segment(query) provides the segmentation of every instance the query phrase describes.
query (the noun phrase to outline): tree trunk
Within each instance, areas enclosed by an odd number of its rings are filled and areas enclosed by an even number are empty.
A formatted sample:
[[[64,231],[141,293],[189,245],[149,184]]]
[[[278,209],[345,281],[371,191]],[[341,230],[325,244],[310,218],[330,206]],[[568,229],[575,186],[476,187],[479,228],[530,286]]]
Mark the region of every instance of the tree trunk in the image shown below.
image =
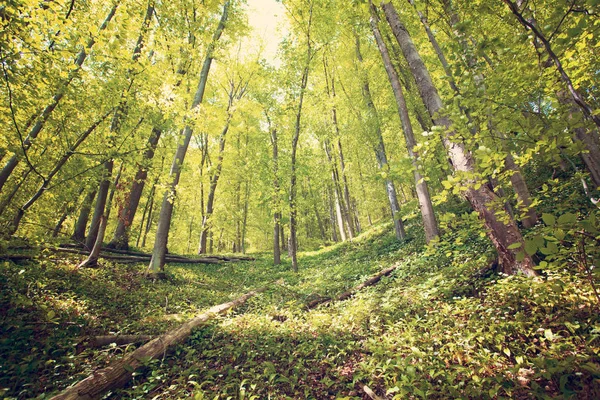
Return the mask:
[[[92,249],[87,259],[81,263],[75,268],[77,269],[85,267],[89,267],[92,268],[97,266],[97,263],[100,253],[107,223],[107,218],[103,215],[102,215],[99,222],[99,226],[96,240]]]
[[[229,310],[244,303],[250,298],[264,291],[264,288],[249,292],[232,301],[215,306],[180,326],[158,337],[124,357],[122,360],[114,362],[106,368],[96,371],[90,376],[52,398],[52,400],[87,399],[99,399],[107,391],[121,387],[127,383],[135,370],[143,365],[143,360],[150,360],[162,356],[175,346],[184,342],[190,335],[194,329],[201,326],[218,315],[224,314]]]
[[[42,111],[40,115],[35,119],[35,123],[23,141],[22,147],[22,151],[27,151],[44,127],[49,118],[64,96],[69,85],[77,75],[88,55],[87,51],[91,49],[95,43],[95,39],[90,37],[84,49],[79,52],[75,60],[75,67],[69,72],[67,76],[59,85],[59,87],[52,98]],[[20,161],[21,155],[16,152],[9,160],[0,172],[0,192],[13,171]],[[104,31],[115,14],[119,3],[115,3],[109,11],[107,16],[99,28],[98,32]]]
[[[158,179],[153,185],[150,192],[148,200],[146,204],[148,208],[146,223],[146,227],[143,231],[143,235],[141,247],[145,247],[148,232],[149,232],[152,224],[152,220],[154,203],[154,198],[156,186]],[[142,235],[142,225],[140,228],[140,235]],[[143,224],[143,217],[142,222],[143,226]],[[139,236],[138,239],[139,242]],[[149,207],[148,205],[149,202]]]
[[[311,28],[312,22],[313,3],[312,0],[310,4],[308,26],[306,31],[307,41],[307,51],[306,58],[301,80],[298,107],[296,115],[294,132],[292,140],[291,161],[291,167],[290,190],[289,198],[290,212],[290,232],[288,252],[292,260],[292,268],[294,272],[298,272],[297,252],[298,248],[297,231],[297,208],[296,199],[297,187],[296,183],[297,179],[296,172],[296,156],[297,148],[301,126],[301,119],[304,96],[308,81],[311,57],[312,58]]]
[[[273,198],[274,214],[274,234],[273,238],[274,258],[274,265],[279,265],[281,262],[281,251],[279,242],[280,238],[280,230],[281,212],[280,195],[279,197],[280,187],[278,173],[279,166],[278,159],[278,143],[277,130],[270,127],[270,121],[267,114],[267,119],[269,124],[271,136],[272,150],[273,174],[273,186],[274,194]]]
[[[2,215],[6,210],[22,186],[26,181],[29,175],[34,169],[28,168],[23,174],[21,178],[17,184],[13,188],[5,197],[0,204],[0,215]]]
[[[111,189],[107,200],[106,209],[105,213],[107,220],[110,218],[114,196],[117,189],[118,188],[124,163],[122,161],[120,165],[120,166]]]
[[[520,271],[528,276],[536,275],[533,261],[530,256],[523,252],[523,259],[518,261],[517,255],[524,247],[524,242],[516,224],[503,210],[496,210],[489,208],[501,203],[496,195],[485,185],[471,177],[467,181],[468,188],[465,195],[468,200],[484,222],[488,236],[497,250],[500,264],[504,272],[508,274],[514,274]],[[415,78],[421,96],[429,112],[436,124],[443,127],[446,131],[444,141],[455,170],[472,176],[475,172],[475,164],[471,154],[467,151],[462,142],[452,140],[456,133],[452,128],[452,121],[440,113],[443,104],[435,86],[405,27],[401,22],[395,9],[391,3],[386,3],[382,6],[393,33],[397,40]],[[517,249],[509,249],[510,246],[517,243],[522,245]]]
[[[87,224],[89,217],[92,205],[96,194],[96,189],[91,189],[88,193],[82,203],[77,221],[75,225],[74,232],[72,236],[73,240],[80,243],[85,243],[85,235]]]
[[[526,228],[532,228],[537,223],[538,217],[536,211],[532,206],[532,202],[530,197],[530,193],[525,180],[514,160],[511,153],[507,153],[505,160],[505,165],[506,169],[513,172],[510,178],[513,188],[517,196],[518,202],[518,207],[521,212],[525,212],[525,216],[522,220],[523,226]]]
[[[341,198],[339,180],[336,165],[331,153],[331,148],[328,140],[325,140],[324,145],[325,150],[330,166],[332,181],[334,189],[334,194],[336,217],[337,222],[342,242],[345,242],[347,240],[345,228],[343,209],[341,202]]]
[[[101,218],[104,214],[110,186],[110,180],[114,164],[114,160],[110,159],[104,163],[104,176],[98,188],[96,202],[93,215],[85,242],[85,246],[88,250],[92,250],[97,237]]]
[[[416,143],[405,99],[399,77],[393,65],[389,53],[378,28],[375,14],[372,14],[371,21],[371,27],[380,51],[386,71],[392,87],[395,97],[408,152],[413,168],[416,190],[424,226],[426,241],[428,243],[439,236],[439,231],[432,203],[427,184],[420,172],[420,168],[418,164],[418,154],[414,150]]]
[[[201,230],[200,243],[198,251],[198,254],[203,254],[207,253],[207,240],[210,227],[209,223],[214,210],[214,203],[217,185],[220,177],[223,162],[226,139],[226,135],[228,131],[231,119],[231,115],[229,115],[226,124],[221,133],[219,140],[219,154],[216,168],[211,178],[210,183],[209,191],[206,204],[206,210],[203,215]],[[229,112],[229,106],[227,111]]]
[[[331,188],[328,186],[327,190],[328,198],[329,217],[332,234],[332,238],[333,242],[338,242],[339,240],[337,235],[336,220],[334,208],[334,204],[332,192]]]
[[[139,165],[127,199],[127,204],[119,213],[118,223],[112,239],[109,246],[119,249],[129,249],[129,231],[134,219],[143,191],[147,177],[149,165],[154,156],[156,148],[163,130],[154,127],[147,143],[147,148],[144,154],[144,159]]]
[[[394,184],[388,174],[389,167],[381,130],[378,113],[372,98],[368,78],[363,75],[363,94],[367,107],[370,111],[373,122],[377,144],[375,147],[376,158],[380,169],[386,173],[386,178],[384,179],[386,192],[389,202],[393,220],[396,238],[399,240],[404,240],[406,235],[404,228],[403,223],[399,214],[400,209]],[[360,44],[359,37],[356,35],[356,55],[361,64],[363,60],[360,50]]]
[[[176,151],[170,173],[171,181],[164,195],[160,213],[158,227],[154,244],[153,255],[148,268],[148,273],[157,274],[164,270],[165,258],[172,214],[173,212],[173,203],[181,172],[181,168],[193,131],[191,124],[185,127],[182,135],[183,139]],[[225,27],[225,23],[227,19],[230,2],[229,0],[224,3],[223,13],[212,39],[211,43],[208,47],[206,55],[200,75],[199,83],[191,106],[192,110],[196,109],[202,101],[216,45]]]

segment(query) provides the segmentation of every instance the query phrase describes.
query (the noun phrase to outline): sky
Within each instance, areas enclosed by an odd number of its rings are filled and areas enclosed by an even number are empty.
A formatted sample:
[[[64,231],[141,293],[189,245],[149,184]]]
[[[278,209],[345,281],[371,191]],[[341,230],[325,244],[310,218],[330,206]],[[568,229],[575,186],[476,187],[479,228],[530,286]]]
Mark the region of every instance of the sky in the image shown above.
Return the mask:
[[[287,33],[286,24],[285,10],[282,4],[272,0],[248,0],[248,22],[255,32],[247,39],[250,48],[257,48],[262,44],[264,48],[262,57],[275,66],[279,66],[280,62],[277,58],[277,48],[279,43]]]

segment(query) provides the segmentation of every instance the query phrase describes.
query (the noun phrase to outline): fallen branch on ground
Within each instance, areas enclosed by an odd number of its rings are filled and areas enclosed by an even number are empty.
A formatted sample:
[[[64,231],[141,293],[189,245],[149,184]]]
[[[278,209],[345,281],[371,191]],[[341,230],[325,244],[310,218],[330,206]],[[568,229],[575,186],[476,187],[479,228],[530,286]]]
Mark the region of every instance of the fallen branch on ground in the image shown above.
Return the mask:
[[[232,301],[215,306],[184,324],[152,340],[126,356],[121,360],[113,363],[108,367],[94,372],[88,377],[54,397],[53,400],[76,399],[96,399],[101,397],[105,392],[122,386],[129,381],[134,370],[150,360],[163,355],[176,345],[182,343],[191,333],[193,329],[200,326],[217,315],[222,314],[234,307],[245,303],[248,299],[267,289],[262,288],[250,292]]]
[[[381,271],[364,282],[356,286],[341,294],[334,299],[327,297],[320,297],[312,301],[307,304],[307,309],[312,309],[316,307],[321,304],[328,304],[334,300],[339,301],[346,300],[357,292],[361,290],[366,287],[372,286],[378,282],[385,276],[389,276],[398,266],[398,264],[394,265]]]
[[[114,343],[118,346],[129,344],[146,342],[153,339],[156,336],[144,335],[104,335],[92,337],[88,339],[83,339],[84,347],[93,348],[97,348],[106,346]]]

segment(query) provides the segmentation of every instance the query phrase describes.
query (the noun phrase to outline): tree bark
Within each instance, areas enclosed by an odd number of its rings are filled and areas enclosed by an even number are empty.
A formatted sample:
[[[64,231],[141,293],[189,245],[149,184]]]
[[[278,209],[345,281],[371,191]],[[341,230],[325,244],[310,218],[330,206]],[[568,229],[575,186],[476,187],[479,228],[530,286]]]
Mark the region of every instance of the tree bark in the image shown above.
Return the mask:
[[[273,230],[274,234],[273,239],[273,244],[274,252],[273,250],[274,265],[280,265],[281,261],[281,251],[279,242],[280,238],[279,234],[280,232],[281,208],[279,192],[280,192],[280,186],[278,173],[279,165],[278,142],[277,129],[271,127],[268,115],[267,116],[270,130],[272,147],[273,179],[273,189],[274,193],[273,198],[273,205],[275,210],[274,215],[274,223]]]
[[[249,292],[232,301],[215,306],[182,325],[158,337],[141,347],[105,368],[95,372],[83,380],[52,398],[53,400],[86,399],[98,399],[107,391],[121,387],[127,383],[131,377],[133,371],[143,365],[142,360],[147,360],[162,356],[178,344],[183,343],[190,335],[195,328],[201,326],[214,317],[225,313],[229,310],[244,303],[250,298],[267,289],[264,288]]]
[[[92,268],[97,266],[98,257],[99,257],[106,228],[107,222],[107,218],[103,215],[102,215],[99,222],[99,226],[95,243],[87,259],[81,263],[75,268],[77,269],[85,267],[89,267]]]
[[[386,192],[391,210],[396,238],[399,240],[404,240],[406,235],[403,223],[399,214],[400,208],[398,203],[396,190],[393,182],[389,176],[389,166],[379,120],[378,112],[372,99],[368,78],[365,76],[362,76],[363,94],[367,107],[373,119],[375,138],[377,142],[375,149],[376,158],[380,170],[384,171],[385,175],[384,179]],[[359,63],[364,62],[361,54],[359,37],[355,36],[356,49],[356,53]]]
[[[341,202],[341,198],[339,180],[337,169],[336,165],[331,153],[331,148],[329,140],[325,140],[324,145],[325,150],[330,166],[332,182],[334,190],[334,199],[335,203],[336,219],[342,243],[343,241],[344,243],[347,239],[345,227],[345,221],[344,214],[342,210],[344,208]]]
[[[85,235],[87,224],[89,217],[92,205],[96,194],[96,189],[91,189],[88,193],[82,203],[77,221],[75,225],[74,232],[72,236],[72,239],[77,242],[84,243],[85,241]]]
[[[491,208],[496,204],[501,203],[498,198],[487,186],[476,181],[474,177],[468,177],[465,196],[472,206],[479,214],[487,229],[487,234],[498,252],[499,260],[503,272],[510,274],[521,272],[528,276],[537,275],[535,270],[533,260],[526,253],[522,253],[523,259],[519,262],[517,255],[524,247],[523,238],[516,224],[504,210],[495,210]],[[475,164],[472,156],[458,139],[453,137],[457,134],[452,128],[452,121],[441,113],[443,103],[420,56],[417,51],[407,30],[401,22],[395,9],[391,3],[383,3],[382,7],[393,33],[397,40],[415,78],[419,92],[429,112],[436,124],[446,129],[444,141],[455,170],[461,173],[466,173],[472,176],[475,174]],[[509,249],[510,245],[521,244],[520,249]]]
[[[374,13],[372,13],[371,22],[371,27],[381,54],[386,71],[394,93],[408,152],[412,164],[416,190],[423,222],[426,240],[427,243],[435,239],[440,235],[428,187],[424,177],[421,175],[418,160],[419,156],[414,149],[417,143],[414,135],[407,107],[399,77],[394,67],[390,56],[377,25],[378,21]]]
[[[139,165],[129,193],[126,206],[120,211],[117,226],[112,239],[108,245],[120,249],[129,249],[129,231],[134,219],[144,188],[148,173],[149,163],[153,159],[158,142],[162,133],[161,129],[154,127],[152,131],[147,143],[147,147],[142,161]]]
[[[103,177],[98,189],[97,194],[96,202],[93,215],[85,242],[85,245],[88,250],[92,250],[97,237],[101,218],[104,214],[105,210],[111,181],[110,181],[115,160],[111,159],[104,163],[104,168]]]
[[[78,54],[74,62],[75,66],[68,74],[66,78],[59,84],[59,87],[49,102],[45,107],[37,118],[35,123],[23,141],[21,151],[25,152],[30,148],[32,144],[44,127],[49,118],[64,96],[69,85],[77,75],[88,55],[87,51],[91,49],[95,43],[95,39],[93,37],[88,40],[86,45]],[[8,161],[0,172],[0,193],[8,179],[20,161],[21,154],[15,153]],[[109,11],[107,16],[99,28],[98,32],[105,30],[115,14],[119,3],[115,3]]]
[[[307,50],[305,63],[302,74],[298,104],[298,107],[296,115],[294,132],[292,140],[290,190],[289,198],[290,212],[290,232],[288,252],[292,261],[292,268],[294,272],[298,272],[297,252],[298,248],[297,231],[297,208],[296,199],[297,187],[296,183],[297,179],[296,172],[296,158],[297,148],[301,126],[301,119],[304,96],[308,81],[310,64],[312,58],[311,29],[314,3],[311,1],[310,5],[308,25],[306,30]]]
[[[171,182],[164,195],[160,213],[158,227],[154,244],[153,255],[148,268],[148,272],[154,274],[159,274],[164,268],[168,237],[173,210],[173,204],[176,193],[176,188],[180,178],[181,169],[193,131],[192,125],[187,125],[182,133],[183,141],[177,148],[170,173]],[[224,29],[227,20],[230,1],[225,2],[222,15],[216,30],[213,36],[212,41],[208,48],[201,72],[199,82],[191,107],[192,110],[196,109],[202,101],[210,69],[214,55],[214,51]]]

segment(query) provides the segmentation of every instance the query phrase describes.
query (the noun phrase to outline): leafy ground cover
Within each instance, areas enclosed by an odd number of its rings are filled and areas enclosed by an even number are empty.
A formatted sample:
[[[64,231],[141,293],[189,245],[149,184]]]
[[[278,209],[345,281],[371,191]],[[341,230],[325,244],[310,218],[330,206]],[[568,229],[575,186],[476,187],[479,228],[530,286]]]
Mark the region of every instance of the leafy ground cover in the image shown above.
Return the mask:
[[[145,266],[104,263],[101,268],[73,271],[76,260],[41,254],[36,261],[18,265],[10,262],[0,263],[0,387],[5,398],[47,398],[129,351],[133,345],[90,349],[81,342],[86,337],[104,334],[159,334],[212,305],[222,303],[256,287],[269,286],[268,290],[244,306],[194,332],[188,341],[160,359],[148,361],[125,389],[109,394],[108,398],[285,399],[368,399],[362,387],[366,385],[383,398],[600,398],[600,327],[598,301],[585,271],[577,268],[576,257],[556,256],[562,268],[552,268],[536,279],[500,276],[493,271],[493,251],[479,230],[475,216],[461,215],[461,226],[445,235],[445,241],[425,250],[417,228],[408,223],[409,240],[403,244],[395,241],[390,226],[377,226],[352,242],[302,254],[300,274],[291,274],[289,264],[274,267],[266,254],[255,261],[216,265],[168,265],[168,280],[151,282],[139,274]],[[306,304],[317,297],[336,295],[396,262],[399,269],[376,286],[365,289],[351,299],[307,311]],[[527,235],[533,243],[539,234],[548,237],[551,226],[539,227]]]

